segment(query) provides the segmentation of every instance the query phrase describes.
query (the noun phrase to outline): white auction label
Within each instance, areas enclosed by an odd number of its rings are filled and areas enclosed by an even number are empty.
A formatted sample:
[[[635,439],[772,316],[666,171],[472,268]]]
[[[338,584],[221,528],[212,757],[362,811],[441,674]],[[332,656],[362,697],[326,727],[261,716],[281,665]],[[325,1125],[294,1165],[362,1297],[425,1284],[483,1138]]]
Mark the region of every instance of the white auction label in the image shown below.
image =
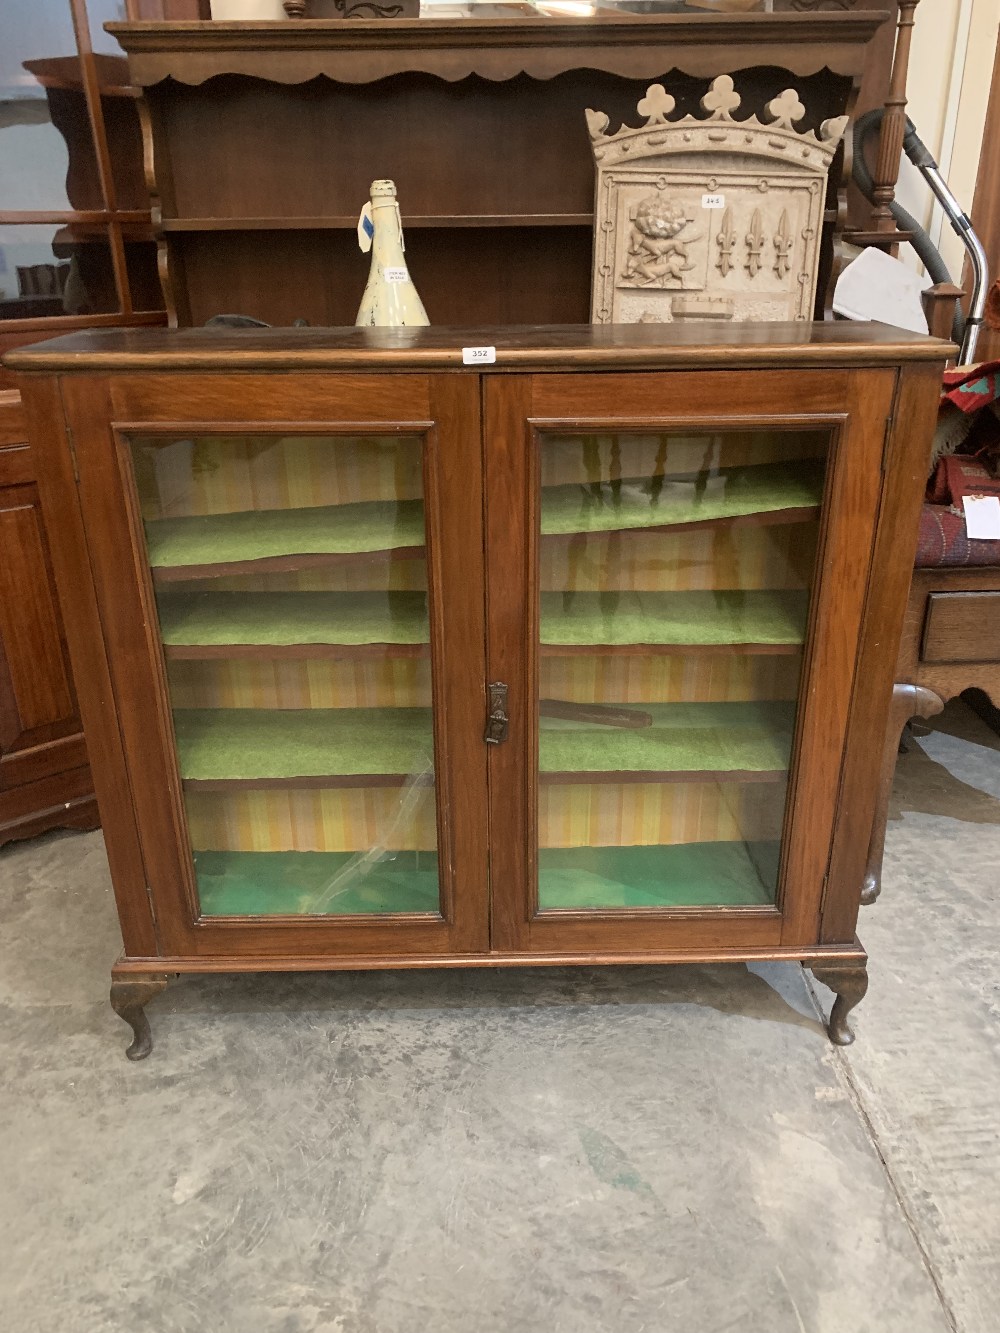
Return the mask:
[[[962,497],[966,521],[967,537],[971,540],[983,540],[996,541],[1000,540],[1000,498],[994,496],[971,495]]]
[[[392,283],[399,283],[407,281],[409,276],[406,266],[396,266],[394,267],[387,267],[383,270],[386,281]]]
[[[703,209],[721,209],[725,207],[725,194],[717,193],[711,194],[707,193],[702,195],[702,205]]]
[[[496,348],[492,346],[484,346],[480,347],[463,347],[462,352],[463,364],[469,365],[474,364],[492,364],[496,362]]]

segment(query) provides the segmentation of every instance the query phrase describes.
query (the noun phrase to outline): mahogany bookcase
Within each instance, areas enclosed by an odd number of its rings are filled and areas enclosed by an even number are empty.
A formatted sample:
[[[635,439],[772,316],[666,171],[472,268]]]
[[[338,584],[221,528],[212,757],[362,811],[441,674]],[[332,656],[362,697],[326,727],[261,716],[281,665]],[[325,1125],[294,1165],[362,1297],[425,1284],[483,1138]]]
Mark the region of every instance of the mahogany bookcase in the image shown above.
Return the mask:
[[[102,816],[126,952],[113,970],[112,1005],[133,1027],[132,1059],[152,1045],[143,1006],[175,972],[798,959],[836,992],[829,1034],[848,1043],[847,1013],[866,991],[866,955],[855,934],[879,770],[872,740],[885,734],[940,375],[951,344],[874,325],[823,323],[379,330],[148,330],[81,333],[11,353],[35,438],[46,441],[38,482],[53,514],[52,555]],[[490,347],[494,362],[466,365],[466,348]]]

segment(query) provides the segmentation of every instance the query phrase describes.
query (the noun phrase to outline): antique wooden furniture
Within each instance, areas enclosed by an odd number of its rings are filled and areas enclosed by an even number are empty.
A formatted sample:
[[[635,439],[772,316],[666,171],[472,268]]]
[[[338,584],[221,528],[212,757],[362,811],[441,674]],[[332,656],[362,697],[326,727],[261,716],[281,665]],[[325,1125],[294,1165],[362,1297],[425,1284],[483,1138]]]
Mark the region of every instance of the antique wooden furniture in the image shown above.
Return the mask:
[[[52,573],[48,538],[36,481],[37,447],[30,446],[19,395],[14,391],[0,392],[0,844],[63,826],[93,828],[99,821]]]
[[[12,354],[36,437],[46,441],[42,493],[62,518],[50,538],[98,789],[126,951],[113,973],[112,1004],[134,1029],[133,1059],[151,1048],[143,1007],[173,972],[780,958],[804,960],[836,993],[830,1036],[850,1042],[846,1013],[864,994],[866,957],[854,933],[876,784],[869,744],[885,725],[945,343],[876,326],[841,323],[446,330],[123,331],[76,335]]]
[[[928,718],[940,712],[946,702],[972,687],[983,691],[994,706],[1000,705],[1000,569],[993,567],[915,569],[907,603],[888,724],[881,762],[879,786],[861,902],[872,904],[880,895],[883,854],[891,793],[902,729],[914,717]]]
[[[148,170],[170,321],[195,326],[220,313],[240,313],[288,327],[301,317],[318,326],[352,322],[364,287],[368,263],[358,252],[355,228],[373,178],[395,179],[403,205],[409,265],[433,324],[586,322],[590,316],[594,169],[583,113],[598,106],[616,126],[631,117],[650,82],[668,83],[679,116],[694,111],[716,75],[740,72],[741,114],[759,113],[793,81],[808,112],[799,127],[806,132],[852,110],[873,38],[887,27],[885,10],[802,13],[699,14],[585,19],[311,20],[269,24],[137,23],[110,26],[129,55],[130,77],[144,92]],[[832,165],[823,214],[818,306],[829,289],[834,230],[846,220],[843,150]]]

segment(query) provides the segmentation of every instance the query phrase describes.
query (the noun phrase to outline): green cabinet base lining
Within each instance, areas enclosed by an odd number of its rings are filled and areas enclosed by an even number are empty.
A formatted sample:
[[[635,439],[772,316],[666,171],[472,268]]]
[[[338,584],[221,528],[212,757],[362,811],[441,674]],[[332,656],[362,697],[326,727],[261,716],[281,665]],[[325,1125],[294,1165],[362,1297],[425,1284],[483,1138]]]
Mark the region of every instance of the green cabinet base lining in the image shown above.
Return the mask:
[[[196,851],[194,861],[201,911],[204,916],[335,915],[366,915],[439,912],[438,858],[434,852],[400,852],[367,863],[364,854],[305,852],[234,852]],[[638,908],[663,909],[688,906],[758,906],[774,903],[779,843],[717,842],[661,846],[541,849],[539,853],[539,903],[541,910]]]
[[[211,851],[194,853],[194,861],[201,911],[205,916],[236,915],[343,915],[399,913],[439,913],[439,888],[437,856],[434,852],[403,851],[368,862],[364,854],[317,852],[256,852]]]
[[[666,908],[686,906],[745,906],[774,904],[780,843],[709,842],[663,846],[604,847],[539,850],[539,905],[541,910],[603,908]]]

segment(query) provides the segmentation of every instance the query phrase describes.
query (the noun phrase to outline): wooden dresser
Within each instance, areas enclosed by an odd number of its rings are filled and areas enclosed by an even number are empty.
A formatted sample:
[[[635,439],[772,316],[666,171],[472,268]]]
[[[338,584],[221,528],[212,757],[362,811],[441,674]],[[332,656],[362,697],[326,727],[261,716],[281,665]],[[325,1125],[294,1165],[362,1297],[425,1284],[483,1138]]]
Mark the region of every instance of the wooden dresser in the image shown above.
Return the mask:
[[[49,442],[39,463],[42,498],[61,521],[49,536],[108,845],[126,952],[113,971],[112,1005],[133,1027],[132,1059],[151,1049],[144,1004],[177,972],[798,958],[836,992],[829,1033],[850,1042],[847,1012],[865,994],[867,958],[855,932],[878,774],[871,741],[885,732],[938,386],[949,344],[871,325],[836,324],[374,330],[144,331],[81,334],[12,353],[35,438]]]
[[[19,394],[14,391],[0,392],[0,843],[31,836],[56,827],[95,828],[99,821],[53,577],[48,536],[36,479],[37,446],[31,447]]]
[[[147,168],[168,311],[173,325],[199,325],[218,313],[239,313],[287,327],[300,318],[324,327],[354,320],[368,271],[357,249],[356,223],[374,178],[392,178],[397,185],[410,267],[432,323],[551,324],[589,320],[594,218],[594,168],[585,116],[588,107],[607,111],[614,127],[632,118],[650,83],[666,83],[681,115],[694,112],[715,76],[736,75],[742,100],[737,119],[759,113],[789,85],[799,90],[806,111],[802,131],[853,111],[864,81],[882,83],[892,34],[888,9],[833,11],[495,19],[338,19],[264,23],[146,22],[109,25],[129,56],[130,80],[141,89]],[[847,160],[841,150],[831,169],[823,219],[818,311],[832,291],[835,237],[847,221]]]

